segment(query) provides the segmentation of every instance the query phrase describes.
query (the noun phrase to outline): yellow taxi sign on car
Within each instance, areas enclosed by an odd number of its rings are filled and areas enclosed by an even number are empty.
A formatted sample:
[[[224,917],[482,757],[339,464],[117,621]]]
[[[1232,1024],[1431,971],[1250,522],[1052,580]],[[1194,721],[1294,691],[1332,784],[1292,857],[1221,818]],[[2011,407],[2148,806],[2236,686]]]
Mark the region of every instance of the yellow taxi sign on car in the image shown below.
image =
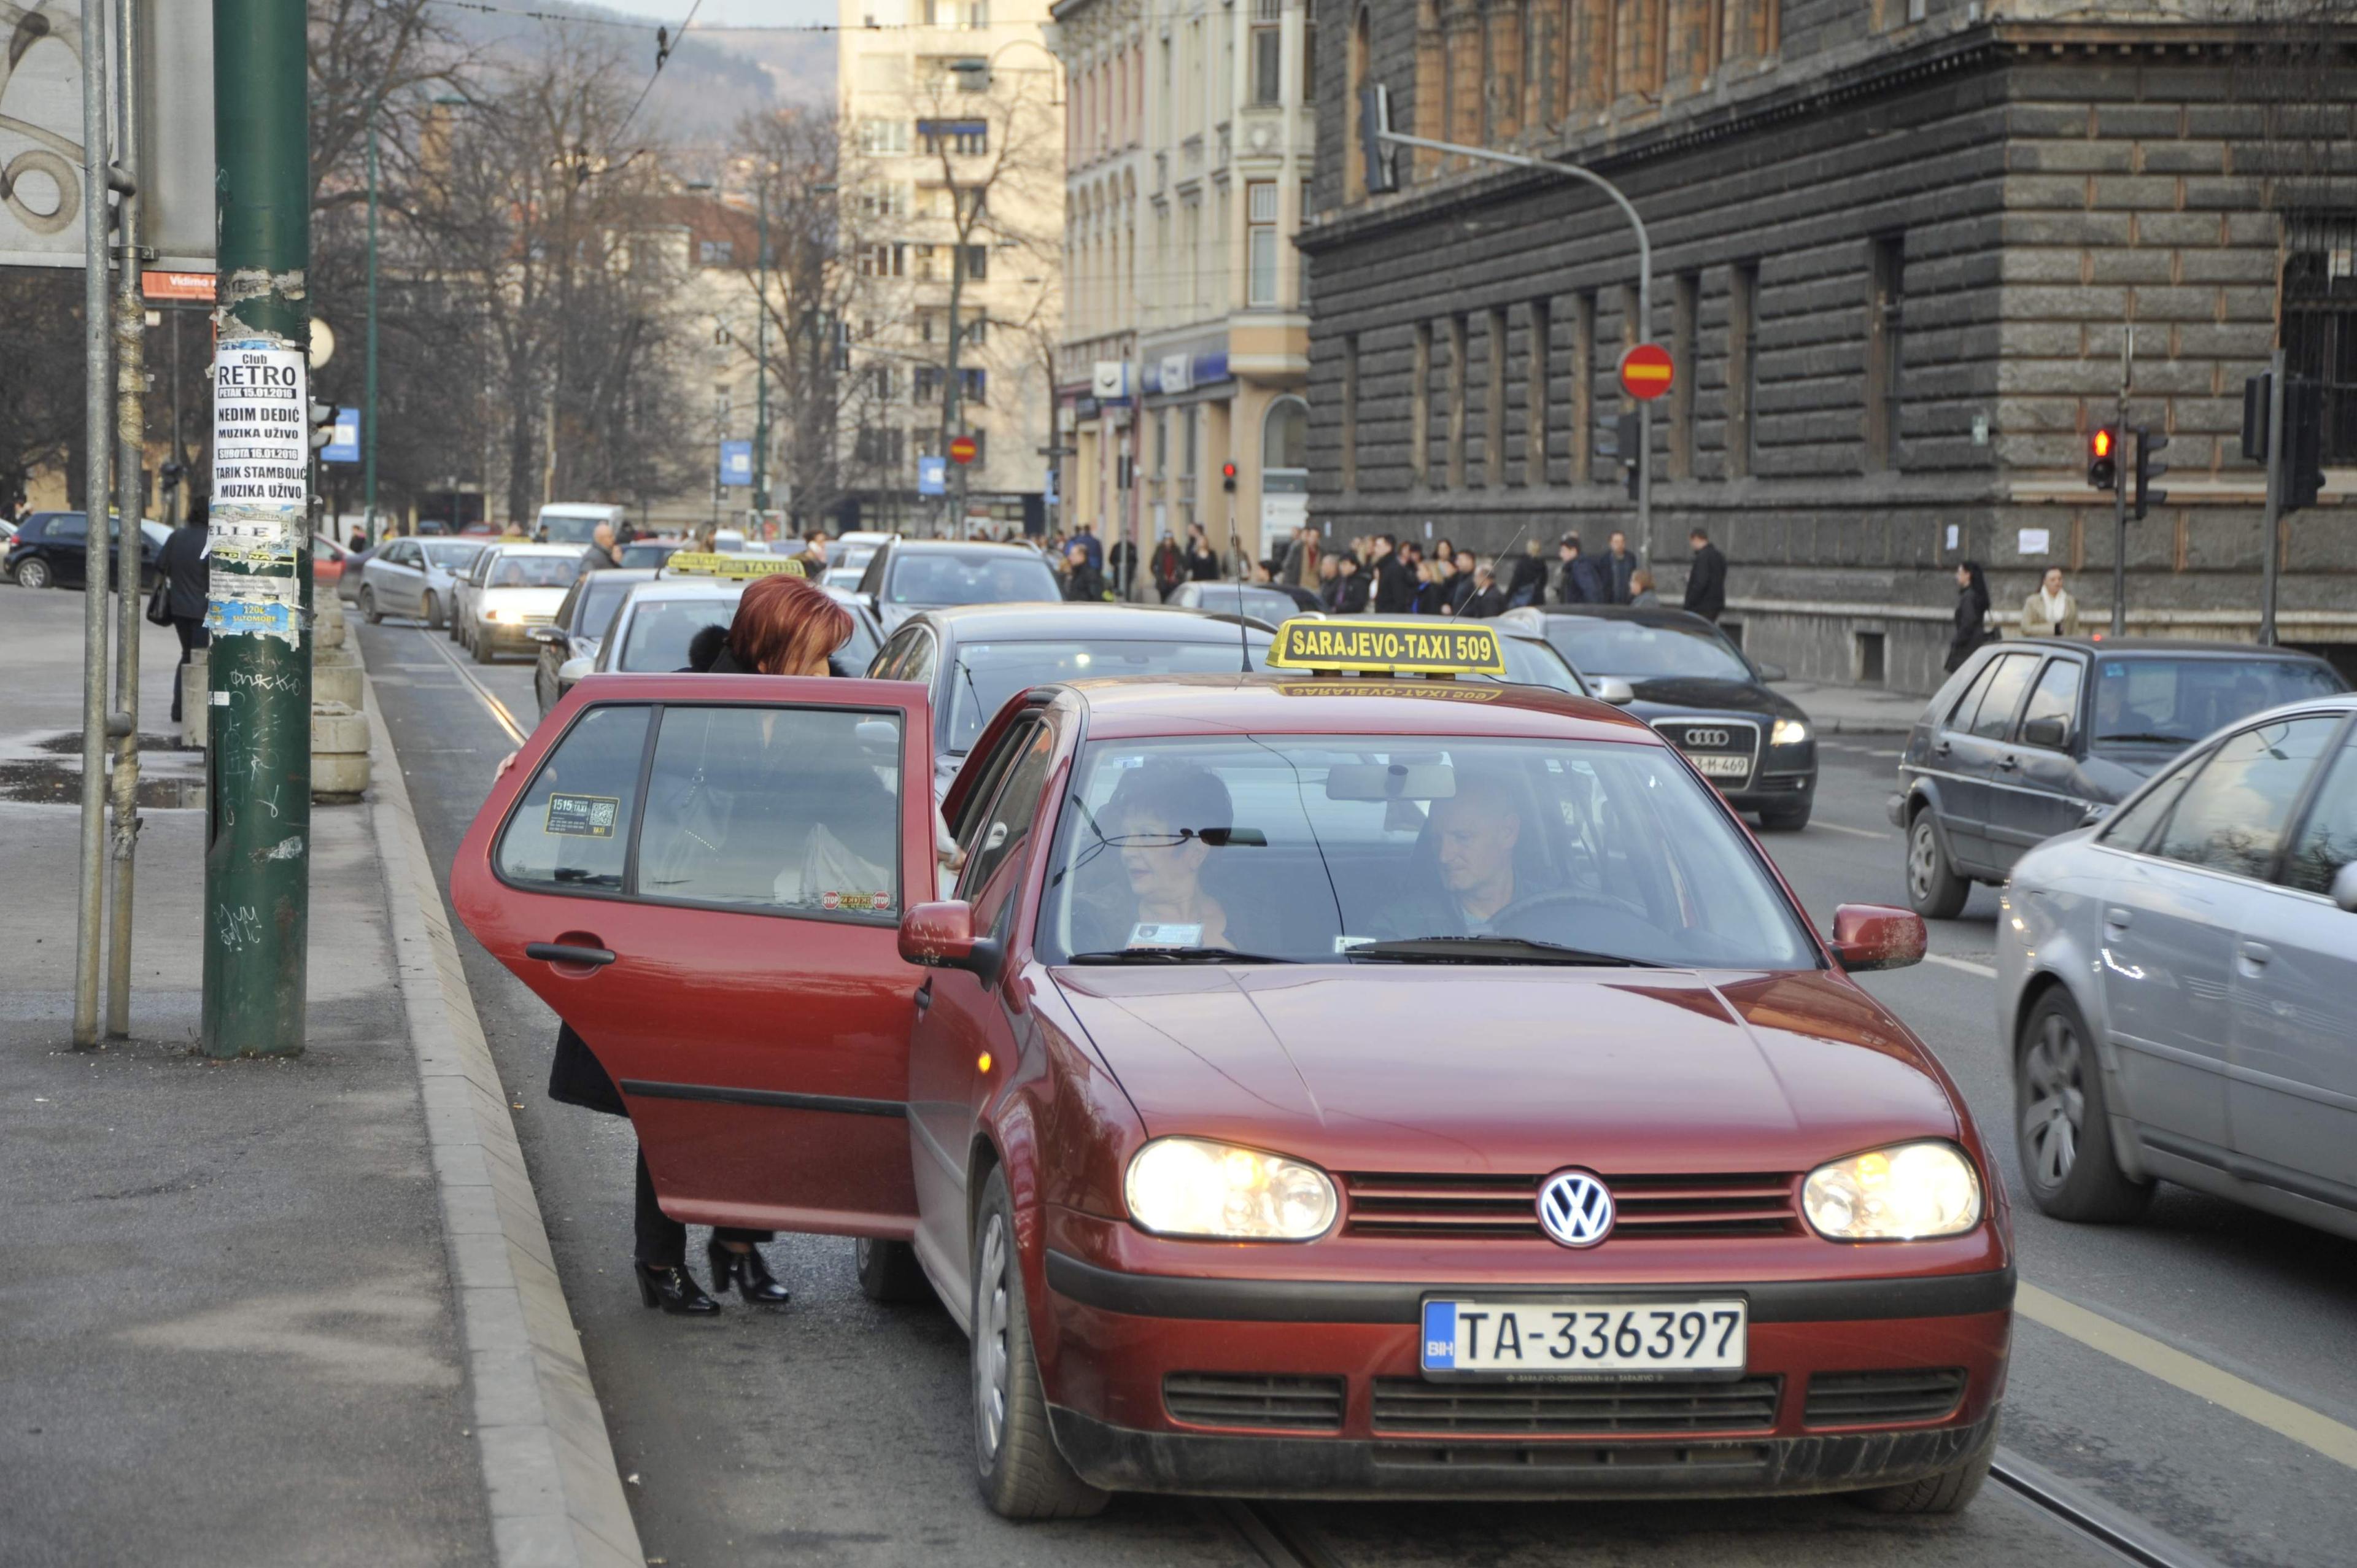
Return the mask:
[[[1496,629],[1487,624],[1420,618],[1409,619],[1329,619],[1303,618],[1282,623],[1265,660],[1271,668],[1373,673],[1445,675],[1478,673],[1503,676],[1507,671]]]
[[[662,565],[662,575],[745,578],[778,575],[800,577],[807,575],[801,559],[764,554],[679,552],[669,557]]]

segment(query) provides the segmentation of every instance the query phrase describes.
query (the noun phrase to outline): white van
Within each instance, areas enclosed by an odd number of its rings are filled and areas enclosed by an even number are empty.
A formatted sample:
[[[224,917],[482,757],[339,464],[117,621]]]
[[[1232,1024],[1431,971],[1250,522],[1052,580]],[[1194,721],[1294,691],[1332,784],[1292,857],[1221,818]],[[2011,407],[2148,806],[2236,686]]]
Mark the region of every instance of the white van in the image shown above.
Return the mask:
[[[535,542],[587,545],[592,541],[597,525],[602,522],[611,525],[618,536],[627,519],[627,509],[619,505],[583,502],[563,502],[542,505],[537,515],[533,536]]]

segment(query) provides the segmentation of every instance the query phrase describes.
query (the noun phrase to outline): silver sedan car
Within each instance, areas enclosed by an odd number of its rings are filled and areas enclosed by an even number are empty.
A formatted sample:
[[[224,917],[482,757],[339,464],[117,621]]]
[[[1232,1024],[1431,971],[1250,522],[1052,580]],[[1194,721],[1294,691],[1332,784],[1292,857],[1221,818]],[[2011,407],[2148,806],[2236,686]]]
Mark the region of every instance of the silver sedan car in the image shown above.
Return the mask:
[[[2302,702],[2239,721],[2193,748],[2099,823],[2050,839],[2022,855],[2002,897],[1997,931],[1998,1026],[2012,1048],[2020,1165],[2029,1193],[2041,1209],[2064,1219],[2118,1222],[2138,1215],[2160,1178],[2357,1239],[2357,695]]]

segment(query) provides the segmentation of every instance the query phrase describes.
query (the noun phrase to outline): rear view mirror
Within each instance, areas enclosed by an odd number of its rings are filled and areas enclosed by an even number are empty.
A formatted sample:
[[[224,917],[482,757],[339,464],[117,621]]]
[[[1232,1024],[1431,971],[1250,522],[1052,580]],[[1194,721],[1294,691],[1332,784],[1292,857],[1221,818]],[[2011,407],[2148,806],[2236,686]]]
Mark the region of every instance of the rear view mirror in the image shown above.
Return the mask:
[[[898,943],[899,956],[906,961],[930,968],[962,970],[977,974],[987,983],[996,974],[1000,958],[1000,945],[992,939],[977,936],[974,931],[972,904],[958,899],[922,903],[909,909],[899,926]]]
[[[595,660],[588,658],[575,658],[562,662],[555,675],[559,682],[570,684],[580,681],[594,671]]]
[[[1586,677],[1587,685],[1596,699],[1613,705],[1625,705],[1634,701],[1634,693],[1631,684],[1624,679],[1613,676]]]
[[[1927,949],[1927,931],[1923,919],[1913,911],[1891,907],[1846,904],[1836,908],[1831,947],[1845,970],[1852,973],[1907,967],[1921,962]]]
[[[2050,715],[2028,721],[2022,726],[2021,737],[2024,744],[2048,749],[2061,749],[2068,739],[2068,722],[2061,716]]]
[[[1209,847],[1266,847],[1267,838],[1262,830],[1247,828],[1211,828],[1202,830],[1195,835]]]
[[[2341,865],[2331,882],[2331,896],[2334,903],[2341,910],[2357,913],[2357,860]]]
[[[1456,794],[1455,769],[1446,763],[1336,764],[1329,768],[1325,787],[1326,797],[1330,800],[1375,802],[1396,800],[1431,800],[1451,798]]]
[[[533,641],[542,643],[556,643],[562,641],[566,634],[560,628],[550,626],[536,626],[527,628],[527,636]]]

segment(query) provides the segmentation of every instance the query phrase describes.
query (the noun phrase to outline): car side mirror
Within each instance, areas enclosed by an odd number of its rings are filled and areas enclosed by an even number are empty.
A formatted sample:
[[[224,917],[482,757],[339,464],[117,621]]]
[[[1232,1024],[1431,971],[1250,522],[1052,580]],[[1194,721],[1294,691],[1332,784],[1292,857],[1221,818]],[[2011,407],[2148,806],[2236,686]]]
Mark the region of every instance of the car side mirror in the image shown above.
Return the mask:
[[[1785,667],[1778,663],[1762,661],[1756,664],[1760,678],[1765,683],[1781,682],[1788,679],[1788,672]]]
[[[1923,919],[1912,911],[1893,907],[1845,904],[1835,909],[1831,947],[1846,972],[1853,973],[1912,966],[1921,961],[1927,950],[1927,931]]]
[[[566,635],[561,628],[550,625],[528,628],[527,634],[531,640],[541,643],[557,643],[563,641]]]
[[[899,953],[905,961],[929,968],[961,970],[976,974],[986,983],[996,976],[1002,954],[997,940],[974,934],[972,904],[959,899],[918,904],[904,916],[899,930]]]
[[[2024,744],[2048,749],[2061,749],[2068,739],[2068,723],[2060,716],[2049,715],[2028,721],[2022,725],[2021,737]]]
[[[2331,884],[2331,897],[2336,906],[2343,911],[2357,913],[2357,860],[2343,865],[2336,874]]]
[[[1596,699],[1613,705],[1625,705],[1635,700],[1632,685],[1625,678],[1608,676],[1584,677],[1592,693]]]
[[[579,682],[593,672],[595,668],[595,660],[588,658],[574,658],[560,664],[556,675],[557,680],[569,684]]]

